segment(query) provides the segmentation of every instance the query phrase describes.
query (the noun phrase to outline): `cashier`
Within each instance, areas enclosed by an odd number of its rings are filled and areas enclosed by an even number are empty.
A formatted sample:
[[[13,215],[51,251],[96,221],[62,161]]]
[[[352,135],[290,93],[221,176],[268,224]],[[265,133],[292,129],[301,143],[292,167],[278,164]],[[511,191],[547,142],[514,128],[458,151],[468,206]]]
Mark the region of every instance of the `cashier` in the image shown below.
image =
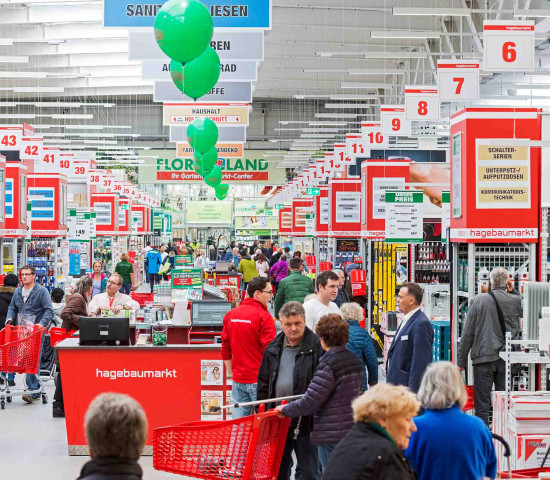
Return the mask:
[[[100,315],[102,310],[109,310],[116,314],[118,314],[122,309],[131,310],[138,310],[140,305],[128,295],[119,292],[123,282],[122,277],[114,272],[109,278],[107,282],[106,291],[93,297],[88,306],[88,312],[91,316]]]

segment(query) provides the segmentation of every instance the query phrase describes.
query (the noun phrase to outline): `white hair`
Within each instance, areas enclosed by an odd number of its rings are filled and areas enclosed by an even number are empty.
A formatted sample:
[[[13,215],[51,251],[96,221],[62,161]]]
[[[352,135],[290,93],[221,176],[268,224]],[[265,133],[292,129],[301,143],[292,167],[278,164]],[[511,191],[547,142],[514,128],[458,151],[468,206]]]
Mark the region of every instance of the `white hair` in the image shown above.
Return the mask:
[[[358,304],[354,302],[349,302],[343,304],[340,308],[342,315],[343,319],[346,320],[361,322],[363,320],[364,316],[362,307]]]
[[[501,267],[495,267],[490,273],[490,280],[492,288],[505,288],[508,281],[509,276],[508,272],[505,268]]]
[[[446,361],[439,361],[430,364],[427,368],[422,380],[417,397],[423,407],[432,410],[441,410],[449,408],[457,403],[461,408],[465,405],[467,398],[465,387],[458,367],[450,362]]]

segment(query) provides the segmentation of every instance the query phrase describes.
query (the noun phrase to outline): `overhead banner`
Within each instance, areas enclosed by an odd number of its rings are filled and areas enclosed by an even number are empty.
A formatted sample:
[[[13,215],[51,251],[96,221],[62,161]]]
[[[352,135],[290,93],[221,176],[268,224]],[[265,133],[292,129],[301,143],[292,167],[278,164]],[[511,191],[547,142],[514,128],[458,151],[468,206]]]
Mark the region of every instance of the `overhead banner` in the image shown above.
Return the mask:
[[[422,212],[423,194],[421,191],[386,191],[385,196],[386,209],[385,224],[385,241],[396,243],[421,243],[423,240],[423,216]]]
[[[202,0],[203,4],[207,7],[213,19],[214,27],[218,29],[248,29],[271,30],[271,0],[226,0],[220,3],[214,0]],[[143,2],[137,3],[126,0],[103,0],[103,26],[108,27],[146,27],[153,28],[156,15],[166,1],[160,0],[156,2]]]
[[[218,142],[223,143],[242,142],[246,141],[246,126],[238,126],[228,127],[222,126],[218,128]],[[178,142],[187,143],[187,126],[170,126],[170,141],[178,143]]]
[[[186,201],[186,214],[185,219],[187,224],[232,224],[232,202],[228,201]]]
[[[219,81],[213,88],[197,100],[196,103],[211,103],[215,102],[224,103],[243,102],[250,103],[252,100],[252,86],[251,82],[225,82]],[[156,81],[154,87],[154,102],[193,102],[193,99],[183,94],[171,80],[169,81]]]
[[[244,151],[244,143],[240,142],[233,143],[219,143],[215,145],[218,150],[218,156],[221,158],[242,158]],[[193,158],[194,150],[188,143],[177,143],[177,156],[180,158]]]
[[[163,106],[163,125],[172,126],[187,126],[198,118],[208,118],[214,122],[218,127],[223,126],[237,126],[241,125],[248,126],[249,122],[249,104],[207,104],[203,105],[189,104],[175,104],[165,103]]]
[[[226,60],[221,62],[221,71],[219,81],[248,81],[255,82],[258,78],[257,68],[257,60],[244,61],[246,60]],[[171,79],[170,62],[165,59],[163,60],[147,60],[142,62],[142,80],[162,80],[167,81]]]

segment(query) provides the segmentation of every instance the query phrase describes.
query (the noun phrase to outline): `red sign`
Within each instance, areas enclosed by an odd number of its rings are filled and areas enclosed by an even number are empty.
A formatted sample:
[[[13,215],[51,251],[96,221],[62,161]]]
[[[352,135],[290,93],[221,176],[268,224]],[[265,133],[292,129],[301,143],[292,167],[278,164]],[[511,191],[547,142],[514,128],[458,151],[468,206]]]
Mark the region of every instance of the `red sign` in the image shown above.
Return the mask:
[[[96,213],[96,231],[98,236],[105,235],[119,235],[119,195],[114,193],[108,194],[102,194],[96,193],[90,195],[90,204],[92,208]]]
[[[330,219],[329,192],[328,187],[319,187],[320,194],[314,198],[315,208],[316,235],[320,237],[327,237],[328,235]]]
[[[285,206],[285,208],[279,210],[279,233],[283,234],[292,235],[292,206]]]
[[[311,213],[313,210],[313,200],[308,200],[296,199],[292,201],[292,235],[302,236],[306,234],[306,213]]]
[[[29,174],[27,178],[27,189],[28,201],[31,205],[31,210],[26,213],[30,216],[30,226],[33,236],[40,237],[51,237],[66,236],[67,232],[67,197],[66,199],[67,180],[66,176],[62,174],[50,173],[38,173],[36,174]]]
[[[329,181],[330,214],[329,235],[333,237],[351,237],[356,238],[360,236],[361,228],[361,181],[358,179],[333,179]]]

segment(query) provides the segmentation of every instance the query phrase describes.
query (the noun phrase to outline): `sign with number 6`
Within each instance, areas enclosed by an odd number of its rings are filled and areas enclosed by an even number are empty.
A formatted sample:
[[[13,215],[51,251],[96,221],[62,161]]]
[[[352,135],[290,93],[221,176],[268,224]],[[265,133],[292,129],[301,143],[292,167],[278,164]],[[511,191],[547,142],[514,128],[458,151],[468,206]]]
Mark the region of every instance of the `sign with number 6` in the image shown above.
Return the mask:
[[[485,20],[483,27],[484,49],[484,71],[533,71],[535,66],[535,30],[534,21],[519,21],[506,20],[502,21],[492,20]]]
[[[466,60],[462,61],[452,60],[438,60],[437,64],[437,68],[439,88],[439,97],[441,101],[462,101],[475,100],[479,99],[480,69],[480,64],[479,60]]]
[[[402,105],[383,105],[380,107],[381,121],[381,134],[387,136],[409,136],[411,133],[410,121],[407,120],[405,114],[405,107]]]
[[[407,120],[426,121],[439,120],[440,114],[440,104],[438,88],[433,86],[418,86],[405,86],[405,112]]]
[[[384,148],[388,148],[389,144],[389,140],[387,136],[382,135],[381,130],[381,126],[380,122],[372,122],[368,123],[361,123],[362,143],[364,147],[369,149]]]

